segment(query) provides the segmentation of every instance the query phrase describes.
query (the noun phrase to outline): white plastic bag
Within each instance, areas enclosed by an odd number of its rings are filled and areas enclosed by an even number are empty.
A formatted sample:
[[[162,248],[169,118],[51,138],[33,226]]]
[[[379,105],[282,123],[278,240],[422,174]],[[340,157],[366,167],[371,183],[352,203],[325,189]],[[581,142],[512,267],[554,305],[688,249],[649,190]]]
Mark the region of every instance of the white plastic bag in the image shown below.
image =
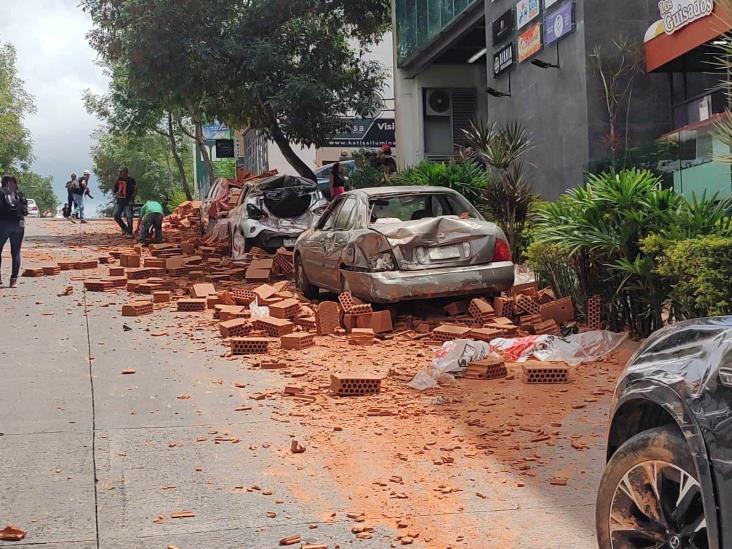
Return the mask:
[[[268,306],[259,306],[257,299],[249,305],[250,311],[250,317],[252,320],[269,316],[270,311]]]
[[[437,349],[431,367],[425,368],[418,372],[408,386],[417,390],[422,390],[437,387],[440,381],[450,381],[446,374],[464,370],[470,363],[484,359],[491,353],[490,347],[486,342],[464,339],[447,342]]]

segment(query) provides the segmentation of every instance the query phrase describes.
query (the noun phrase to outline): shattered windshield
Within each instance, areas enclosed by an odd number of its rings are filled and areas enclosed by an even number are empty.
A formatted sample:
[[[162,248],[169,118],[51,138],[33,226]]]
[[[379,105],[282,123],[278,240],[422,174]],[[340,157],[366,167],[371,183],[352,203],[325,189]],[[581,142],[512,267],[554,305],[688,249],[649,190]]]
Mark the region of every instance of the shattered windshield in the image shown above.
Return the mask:
[[[465,200],[461,197],[453,194],[443,193],[433,193],[429,194],[411,194],[375,197],[369,201],[371,223],[388,223],[412,221],[443,216],[456,216],[466,219],[480,219],[478,212]]]

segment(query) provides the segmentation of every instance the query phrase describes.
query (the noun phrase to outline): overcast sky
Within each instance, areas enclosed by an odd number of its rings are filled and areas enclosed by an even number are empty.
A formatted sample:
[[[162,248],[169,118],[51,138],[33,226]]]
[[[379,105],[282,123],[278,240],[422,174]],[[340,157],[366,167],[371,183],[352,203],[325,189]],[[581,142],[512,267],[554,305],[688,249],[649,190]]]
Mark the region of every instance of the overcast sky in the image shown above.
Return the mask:
[[[73,170],[80,175],[83,170],[92,168],[90,149],[92,143],[90,135],[99,122],[85,111],[81,97],[84,90],[88,88],[99,94],[106,90],[107,82],[100,67],[95,64],[96,55],[84,37],[92,25],[90,19],[78,6],[78,0],[0,0],[0,41],[12,43],[17,48],[19,72],[27,91],[35,97],[37,113],[26,120],[32,134],[35,160],[31,168],[43,176],[53,176],[55,190],[61,201],[65,201],[64,185]],[[95,199],[88,207],[93,211],[102,197],[93,178],[91,192]]]

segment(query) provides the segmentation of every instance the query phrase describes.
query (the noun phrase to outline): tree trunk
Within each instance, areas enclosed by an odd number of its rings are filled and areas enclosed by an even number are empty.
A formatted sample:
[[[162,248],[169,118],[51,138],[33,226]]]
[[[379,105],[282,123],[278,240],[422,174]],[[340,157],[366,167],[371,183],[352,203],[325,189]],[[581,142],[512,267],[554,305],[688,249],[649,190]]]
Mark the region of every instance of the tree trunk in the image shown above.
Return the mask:
[[[306,164],[302,160],[293,150],[288,140],[282,131],[275,115],[270,106],[264,104],[260,97],[260,106],[268,119],[273,140],[278,146],[283,155],[290,165],[296,170],[298,174],[304,178],[317,182],[317,178],[311,168]]]
[[[210,156],[203,137],[202,125],[198,122],[194,121],[195,127],[195,134],[194,138],[201,154],[206,168],[209,181],[209,185],[213,185],[215,179],[215,175]]]
[[[192,201],[193,197],[191,189],[189,185],[185,171],[185,166],[178,152],[177,145],[173,128],[173,121],[172,114],[168,111],[168,135],[170,143],[170,148],[179,171],[181,185],[188,201]]]

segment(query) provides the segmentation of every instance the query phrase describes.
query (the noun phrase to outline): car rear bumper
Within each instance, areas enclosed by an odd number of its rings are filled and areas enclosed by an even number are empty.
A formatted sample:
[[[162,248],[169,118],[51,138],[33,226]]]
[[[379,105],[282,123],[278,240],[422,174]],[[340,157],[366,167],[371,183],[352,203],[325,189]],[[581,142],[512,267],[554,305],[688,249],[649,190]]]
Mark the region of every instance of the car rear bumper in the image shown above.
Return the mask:
[[[351,291],[355,296],[372,302],[389,303],[408,300],[488,293],[508,290],[513,286],[515,270],[513,262],[496,262],[491,264],[457,268],[432,269],[425,271],[370,272],[350,271],[341,271]]]
[[[282,247],[290,249],[294,248],[294,243],[302,232],[288,233],[263,230],[254,237],[249,240],[253,246],[255,246],[269,252],[273,252]]]

